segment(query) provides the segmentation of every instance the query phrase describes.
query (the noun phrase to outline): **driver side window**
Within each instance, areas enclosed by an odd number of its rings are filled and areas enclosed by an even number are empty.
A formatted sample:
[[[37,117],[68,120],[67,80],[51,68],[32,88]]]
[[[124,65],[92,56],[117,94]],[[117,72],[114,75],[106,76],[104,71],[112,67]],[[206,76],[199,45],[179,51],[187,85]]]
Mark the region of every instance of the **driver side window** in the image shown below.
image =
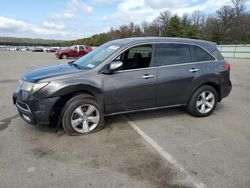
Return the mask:
[[[124,52],[119,56],[115,59],[123,62],[123,65],[121,69],[119,70],[128,70],[135,69],[146,68],[150,66],[152,54],[153,49],[151,45],[141,45],[139,46],[133,47],[129,49]]]

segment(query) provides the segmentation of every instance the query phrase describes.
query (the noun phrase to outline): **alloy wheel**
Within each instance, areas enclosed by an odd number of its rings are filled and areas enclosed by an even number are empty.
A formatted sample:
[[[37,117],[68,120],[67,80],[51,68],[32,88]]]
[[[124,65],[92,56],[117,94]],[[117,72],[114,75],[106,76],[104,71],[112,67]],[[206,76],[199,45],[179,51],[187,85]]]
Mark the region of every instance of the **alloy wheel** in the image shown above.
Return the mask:
[[[210,91],[205,91],[203,92],[198,96],[196,104],[196,107],[199,112],[203,114],[209,113],[213,108],[215,104],[215,98],[214,94]]]
[[[71,116],[71,125],[74,130],[79,133],[87,133],[93,131],[97,126],[100,120],[100,114],[97,108],[93,105],[89,104],[85,104],[80,106],[75,109]]]

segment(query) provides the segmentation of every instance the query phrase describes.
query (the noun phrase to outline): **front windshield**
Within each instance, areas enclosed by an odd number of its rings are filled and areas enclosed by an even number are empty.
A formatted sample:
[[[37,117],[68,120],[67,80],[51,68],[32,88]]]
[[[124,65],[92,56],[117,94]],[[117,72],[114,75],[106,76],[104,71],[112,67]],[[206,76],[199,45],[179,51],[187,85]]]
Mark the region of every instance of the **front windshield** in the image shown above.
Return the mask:
[[[92,69],[96,67],[100,64],[114,52],[120,48],[120,46],[108,43],[109,44],[105,44],[95,49],[91,52],[81,58],[77,60],[72,64],[74,64],[81,69]]]

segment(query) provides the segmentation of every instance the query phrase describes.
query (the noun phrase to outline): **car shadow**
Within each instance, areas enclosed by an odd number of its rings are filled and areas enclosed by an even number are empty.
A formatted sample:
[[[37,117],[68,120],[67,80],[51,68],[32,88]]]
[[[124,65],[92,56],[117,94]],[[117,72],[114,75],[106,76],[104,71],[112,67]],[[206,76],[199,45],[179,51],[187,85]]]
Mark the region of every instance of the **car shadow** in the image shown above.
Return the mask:
[[[142,120],[145,121],[155,119],[168,118],[166,117],[172,118],[170,117],[179,118],[185,118],[193,117],[187,113],[186,108],[187,107],[171,107],[173,108],[158,109],[154,110],[137,112],[122,114],[110,116],[105,117],[105,123],[104,130],[105,128],[107,132],[112,132],[114,125],[116,126],[120,126],[126,123],[127,123],[128,118],[129,120],[138,121]],[[59,136],[63,135],[65,133],[62,127],[63,126],[56,128],[56,126],[52,125],[48,126],[40,125],[35,125],[35,126],[39,131],[51,133],[55,133]],[[214,113],[216,113],[216,111],[221,110],[225,107],[223,103],[219,103],[216,108]]]
[[[178,116],[183,116],[187,115],[186,108],[184,107],[174,107],[172,108],[161,109],[146,111],[136,112],[124,114],[111,116],[106,117],[107,121],[106,120],[107,124],[108,127],[108,124],[112,124],[112,122],[127,122],[127,120],[126,118],[134,120],[139,120],[156,119],[165,117]]]

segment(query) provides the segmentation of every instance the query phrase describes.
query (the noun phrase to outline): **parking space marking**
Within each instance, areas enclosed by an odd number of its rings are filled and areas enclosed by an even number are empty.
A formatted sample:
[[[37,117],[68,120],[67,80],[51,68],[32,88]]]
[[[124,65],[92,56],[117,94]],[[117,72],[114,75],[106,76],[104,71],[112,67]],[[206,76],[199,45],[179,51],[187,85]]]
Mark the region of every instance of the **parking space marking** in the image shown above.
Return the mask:
[[[203,183],[197,180],[193,177],[179,164],[175,158],[166,151],[155,141],[150,137],[143,131],[132,121],[131,121],[126,117],[124,115],[124,118],[135,131],[143,138],[165,159],[171,164],[178,170],[186,174],[187,175],[187,179],[195,186],[193,187],[200,188],[207,188],[207,186]]]

